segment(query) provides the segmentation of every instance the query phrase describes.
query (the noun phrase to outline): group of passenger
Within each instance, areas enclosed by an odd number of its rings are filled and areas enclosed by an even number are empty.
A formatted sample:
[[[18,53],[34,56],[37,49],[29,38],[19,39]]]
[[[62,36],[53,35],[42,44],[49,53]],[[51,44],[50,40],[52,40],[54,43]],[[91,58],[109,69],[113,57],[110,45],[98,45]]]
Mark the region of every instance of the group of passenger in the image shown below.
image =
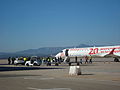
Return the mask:
[[[60,63],[59,64],[64,61],[63,60],[62,58],[57,58],[53,57],[55,58],[51,57],[37,57],[37,59],[42,61],[43,64],[47,64],[47,63],[51,64],[52,62],[56,63]],[[8,64],[14,64],[14,61],[17,60],[24,60],[24,62],[28,61],[32,58],[30,57],[16,57],[18,58],[13,57],[9,57],[8,60]]]
[[[8,64],[14,64],[15,58],[13,57],[9,57],[8,60]]]
[[[63,60],[60,56],[60,58],[52,57],[37,57],[38,59],[42,61],[43,64],[51,65],[51,63],[60,64],[62,64],[60,63],[64,61],[64,58]],[[8,64],[14,64],[14,61],[17,60],[24,60],[24,62],[28,61],[32,58],[30,57],[18,57],[20,58],[9,57],[8,60]],[[91,63],[92,65],[92,56],[85,56],[84,58],[80,58],[80,62],[77,62],[77,57],[75,57],[75,62],[78,63],[83,64],[83,62],[85,62],[85,64]],[[71,60],[67,61],[70,62],[70,61]],[[84,60],[85,61],[83,61],[83,60]]]
[[[17,58],[13,57],[8,57],[8,64],[14,64],[14,61],[17,60],[23,60],[25,62],[31,59],[29,58],[31,57],[15,57]]]
[[[43,57],[45,58],[41,58],[41,59],[44,65],[45,63],[47,66],[51,66],[51,63],[55,63],[55,64],[57,67],[59,63],[60,65],[62,61],[63,63],[63,59],[62,58],[50,57]]]
[[[92,63],[92,56],[85,56],[85,64],[88,63]],[[88,62],[88,60],[89,60],[89,61]]]
[[[85,64],[89,64],[88,63],[92,64],[92,56],[85,56],[84,59],[85,60]],[[80,64],[83,64],[83,58],[80,58]],[[75,61],[77,64],[77,57],[75,57]]]

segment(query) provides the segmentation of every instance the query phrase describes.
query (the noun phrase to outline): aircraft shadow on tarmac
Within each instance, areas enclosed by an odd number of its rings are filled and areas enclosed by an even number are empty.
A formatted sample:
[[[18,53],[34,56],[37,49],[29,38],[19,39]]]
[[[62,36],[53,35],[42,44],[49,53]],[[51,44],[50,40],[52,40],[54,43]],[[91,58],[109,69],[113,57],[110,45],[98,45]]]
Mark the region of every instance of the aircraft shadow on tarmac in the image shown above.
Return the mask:
[[[12,71],[25,70],[37,70],[50,69],[63,69],[65,68],[60,68],[48,67],[11,67],[7,66],[9,67],[3,66],[5,67],[0,67],[0,71]]]

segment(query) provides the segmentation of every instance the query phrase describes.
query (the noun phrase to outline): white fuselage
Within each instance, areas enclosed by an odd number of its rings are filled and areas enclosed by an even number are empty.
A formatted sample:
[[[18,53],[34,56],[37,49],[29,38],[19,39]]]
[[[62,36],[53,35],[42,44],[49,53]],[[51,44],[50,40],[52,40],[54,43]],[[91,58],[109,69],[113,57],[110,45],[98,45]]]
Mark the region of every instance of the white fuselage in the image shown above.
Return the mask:
[[[62,57],[60,58],[65,58],[66,56],[73,57],[83,57],[87,56],[98,57],[120,57],[120,46],[106,46],[102,47],[96,47],[82,48],[72,48],[61,50],[63,51],[59,53],[54,57],[59,58]]]

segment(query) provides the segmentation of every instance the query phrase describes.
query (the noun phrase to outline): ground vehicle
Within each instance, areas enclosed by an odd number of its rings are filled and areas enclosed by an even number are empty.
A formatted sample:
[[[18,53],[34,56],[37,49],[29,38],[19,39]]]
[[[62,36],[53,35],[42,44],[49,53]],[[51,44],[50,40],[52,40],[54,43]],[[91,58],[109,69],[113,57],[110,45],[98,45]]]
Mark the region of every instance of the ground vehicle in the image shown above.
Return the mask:
[[[40,58],[35,57],[31,57],[30,61],[26,61],[25,66],[40,66],[42,64],[42,60],[38,59]]]
[[[25,63],[25,61],[21,58],[16,58],[15,62],[14,60],[14,65],[18,65],[19,64],[24,65]]]

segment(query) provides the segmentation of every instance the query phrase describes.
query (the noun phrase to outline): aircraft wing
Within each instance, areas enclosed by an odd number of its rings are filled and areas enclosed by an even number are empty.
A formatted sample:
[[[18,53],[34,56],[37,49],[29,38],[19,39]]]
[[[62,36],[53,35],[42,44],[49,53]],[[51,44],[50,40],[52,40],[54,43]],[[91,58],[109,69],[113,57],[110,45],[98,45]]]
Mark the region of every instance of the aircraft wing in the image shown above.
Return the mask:
[[[108,55],[103,56],[105,57],[120,57],[120,56],[112,54],[108,54]]]

